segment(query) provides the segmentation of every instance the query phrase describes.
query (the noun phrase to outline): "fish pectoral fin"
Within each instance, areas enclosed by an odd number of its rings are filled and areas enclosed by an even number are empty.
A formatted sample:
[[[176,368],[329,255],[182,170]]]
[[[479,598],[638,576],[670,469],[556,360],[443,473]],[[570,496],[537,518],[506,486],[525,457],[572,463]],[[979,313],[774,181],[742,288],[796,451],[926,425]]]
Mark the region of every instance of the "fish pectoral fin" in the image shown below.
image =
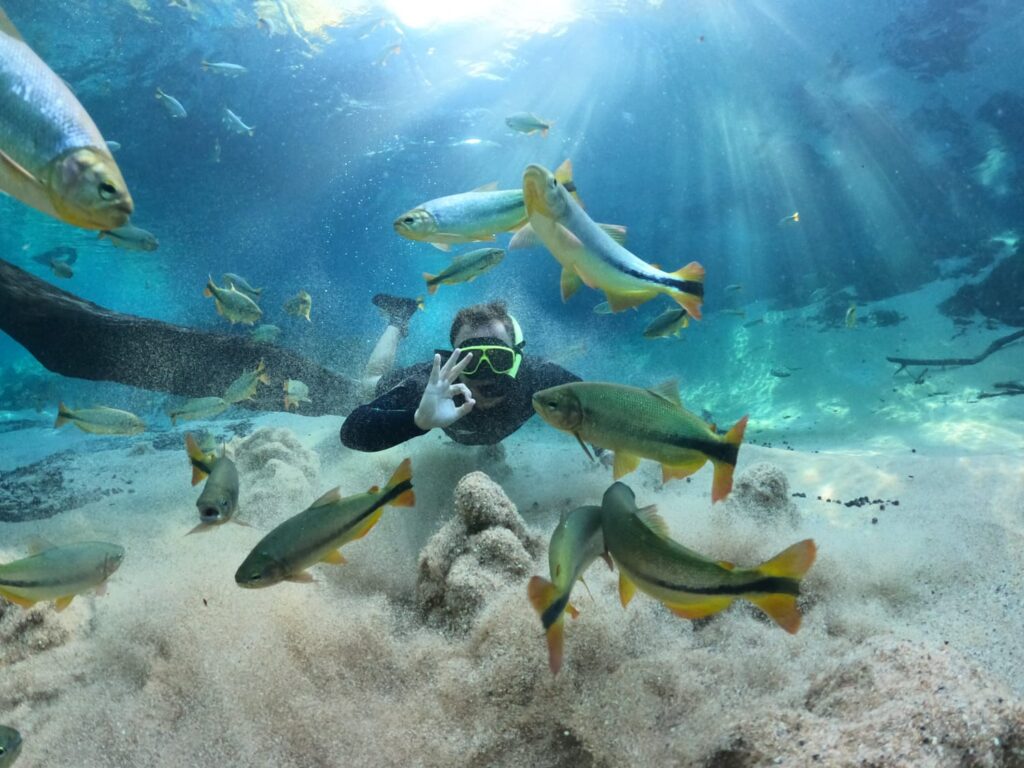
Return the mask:
[[[659,536],[666,539],[670,539],[670,532],[667,524],[664,519],[660,516],[656,505],[651,505],[637,510],[636,514],[645,525],[653,532]]]
[[[595,461],[595,457],[591,451],[578,433],[574,432],[574,435],[584,451],[587,456],[591,461]]]
[[[573,296],[579,289],[582,285],[583,281],[575,271],[569,268],[563,268],[560,280],[561,297],[564,302]]]
[[[185,534],[187,536],[199,533],[205,533],[210,531],[217,526],[207,523],[201,522]]]
[[[306,571],[302,571],[285,578],[286,581],[297,583],[314,583],[315,581],[312,575]]]
[[[450,245],[446,243],[432,242],[430,244],[437,249],[447,253],[451,250]]]
[[[55,609],[57,612],[61,612],[67,608],[70,605],[74,598],[74,595],[69,595],[58,598],[55,602]]]
[[[22,37],[14,25],[1,8],[0,11],[0,31],[17,40],[24,42]]]
[[[320,560],[322,562],[334,565],[343,565],[347,563],[346,558],[341,554],[340,550],[335,549],[331,551]]]
[[[490,191],[494,191],[498,189],[498,181],[493,181],[486,184],[480,186],[469,191],[472,193],[486,192]]]
[[[636,470],[640,463],[642,457],[620,450],[615,452],[613,468],[613,478],[617,480],[626,475]]]
[[[629,603],[635,594],[636,588],[635,584],[628,578],[624,572],[620,568],[619,589],[619,593],[621,605],[625,608]]]
[[[0,596],[12,603],[16,604],[25,609],[31,608],[37,601],[17,595],[2,588],[0,588]]]
[[[618,293],[605,290],[606,298],[613,312],[617,312],[636,307],[652,299],[657,294],[648,291],[626,292]]]
[[[598,227],[603,231],[617,243],[622,246],[625,246],[627,238],[627,229],[624,225],[604,224],[598,224]]]
[[[579,238],[561,223],[555,222],[554,227],[554,232],[560,248],[575,250],[583,249],[583,245]]]
[[[733,602],[734,598],[731,597],[727,598],[715,598],[697,603],[677,604],[663,603],[674,615],[691,620],[701,619],[719,612],[725,609]]]
[[[607,565],[610,571],[614,571],[614,562],[609,552],[605,551],[601,556],[604,561]]]
[[[673,479],[679,479],[687,477],[699,470],[707,461],[706,457],[701,456],[700,458],[683,464],[675,465],[670,465],[662,464],[662,480],[663,484]]]
[[[0,149],[0,188],[9,194],[27,205],[56,218],[62,220],[55,208],[45,187],[37,178],[8,155]]]
[[[758,596],[747,596],[747,599],[763,611],[788,633],[795,634],[799,629],[802,620],[802,616],[797,605],[796,596],[776,593]]]
[[[542,242],[531,224],[527,222],[514,234],[508,245],[508,250],[512,250],[523,249],[542,246]]]
[[[35,535],[28,538],[26,544],[26,548],[29,555],[35,555],[55,547],[55,545],[50,541],[41,536]]]
[[[106,595],[107,591],[107,581],[103,581],[94,589],[96,596],[102,597]]]

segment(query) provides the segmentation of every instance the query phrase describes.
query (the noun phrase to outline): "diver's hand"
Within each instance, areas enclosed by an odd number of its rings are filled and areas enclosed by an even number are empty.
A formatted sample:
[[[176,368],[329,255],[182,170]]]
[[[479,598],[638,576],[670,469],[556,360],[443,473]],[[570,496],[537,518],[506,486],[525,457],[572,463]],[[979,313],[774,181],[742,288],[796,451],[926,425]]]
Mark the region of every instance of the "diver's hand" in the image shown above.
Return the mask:
[[[439,354],[435,354],[430,377],[414,415],[414,421],[417,427],[425,431],[449,426],[473,410],[475,402],[468,387],[455,381],[472,360],[472,353],[468,354],[460,359],[460,350],[456,349],[442,367]],[[456,408],[453,399],[456,395],[462,395],[466,402]]]

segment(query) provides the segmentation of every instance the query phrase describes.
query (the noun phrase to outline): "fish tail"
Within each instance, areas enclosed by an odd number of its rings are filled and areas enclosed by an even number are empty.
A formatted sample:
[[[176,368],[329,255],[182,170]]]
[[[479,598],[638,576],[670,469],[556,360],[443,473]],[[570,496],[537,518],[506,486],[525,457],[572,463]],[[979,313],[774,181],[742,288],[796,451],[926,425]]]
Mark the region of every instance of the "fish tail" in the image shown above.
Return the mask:
[[[438,284],[430,282],[435,280],[437,276],[431,273],[423,272],[423,278],[427,284],[428,290],[428,295],[433,295],[437,292],[438,288]]]
[[[192,466],[192,478],[191,483],[193,487],[208,476],[212,467],[207,465],[205,456],[191,433],[186,433],[185,438],[186,450]]]
[[[214,291],[215,285],[212,279],[212,275],[208,276],[208,281],[203,293],[204,297],[209,298],[215,296]]]
[[[672,276],[684,282],[699,283],[701,290],[699,294],[685,290],[680,290],[673,293],[672,298],[686,310],[690,316],[698,320],[702,319],[701,309],[705,271],[702,265],[694,261],[672,273]]]
[[[738,451],[743,439],[749,416],[744,416],[731,428],[723,438],[723,442],[727,445],[735,448],[735,453],[730,460],[712,459],[714,468],[712,495],[713,503],[725,499],[732,490],[733,478]]]
[[[813,540],[807,539],[791,546],[757,568],[756,571],[765,577],[793,580],[794,592],[799,592],[799,582],[813,564],[816,556],[816,546]],[[755,596],[746,596],[747,599],[761,609],[781,627],[791,634],[795,634],[799,629],[802,617],[797,604],[797,595],[789,592],[778,592]]]
[[[73,416],[71,412],[63,402],[59,402],[58,414],[54,424],[54,429],[59,428],[73,419]]]
[[[541,617],[545,630],[549,654],[549,667],[553,675],[557,674],[562,664],[564,641],[564,612],[568,599],[567,595],[559,596],[553,584],[540,576],[533,576],[528,584],[528,597],[534,608]]]
[[[411,459],[406,458],[401,463],[389,480],[384,491],[390,493],[399,491],[398,495],[389,502],[393,506],[408,507],[415,506],[415,496],[412,489],[412,480]]]
[[[210,65],[207,61],[203,60],[202,62],[201,60],[201,66],[204,70],[208,70]]]

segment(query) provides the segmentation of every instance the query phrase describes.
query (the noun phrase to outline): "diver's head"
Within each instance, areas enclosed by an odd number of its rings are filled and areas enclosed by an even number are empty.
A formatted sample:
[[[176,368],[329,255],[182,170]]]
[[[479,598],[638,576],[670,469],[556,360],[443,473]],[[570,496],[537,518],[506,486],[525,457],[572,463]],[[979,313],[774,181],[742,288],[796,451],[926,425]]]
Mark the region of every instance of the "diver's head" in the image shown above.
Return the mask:
[[[57,158],[50,166],[47,179],[51,202],[62,220],[79,227],[100,230],[116,229],[126,225],[133,210],[133,202],[123,178],[115,161],[108,151],[90,147],[85,147],[67,153]]]
[[[541,417],[545,421],[555,428],[570,432],[575,432],[580,428],[583,418],[582,406],[572,384],[564,384],[542,390],[534,394],[532,401],[534,409]]]
[[[453,320],[450,331],[450,342],[453,348],[459,348],[466,354],[470,354],[474,357],[460,377],[460,381],[468,387],[477,403],[476,407],[486,409],[502,402],[514,385],[522,362],[522,348],[525,343],[517,321],[508,312],[504,302],[497,301],[466,307],[459,311]]]
[[[570,193],[559,183],[554,174],[544,167],[537,165],[529,165],[525,171],[523,177],[523,185],[524,201],[526,209],[529,214],[537,213],[551,219],[558,220],[564,216],[568,207],[568,198]]]
[[[411,240],[421,240],[437,232],[438,228],[437,223],[433,215],[423,208],[415,208],[401,215],[394,221],[393,226],[397,233]]]

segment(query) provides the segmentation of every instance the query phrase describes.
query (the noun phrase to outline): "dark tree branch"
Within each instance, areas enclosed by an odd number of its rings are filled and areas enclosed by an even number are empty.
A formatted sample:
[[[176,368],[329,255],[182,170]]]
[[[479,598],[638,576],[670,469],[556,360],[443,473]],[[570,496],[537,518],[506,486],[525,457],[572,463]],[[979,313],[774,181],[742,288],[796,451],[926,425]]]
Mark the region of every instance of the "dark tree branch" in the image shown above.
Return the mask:
[[[1024,328],[995,340],[982,352],[973,358],[949,358],[919,359],[887,356],[887,361],[900,365],[900,370],[908,366],[948,367],[973,365],[979,363],[998,350],[1024,337]]]

